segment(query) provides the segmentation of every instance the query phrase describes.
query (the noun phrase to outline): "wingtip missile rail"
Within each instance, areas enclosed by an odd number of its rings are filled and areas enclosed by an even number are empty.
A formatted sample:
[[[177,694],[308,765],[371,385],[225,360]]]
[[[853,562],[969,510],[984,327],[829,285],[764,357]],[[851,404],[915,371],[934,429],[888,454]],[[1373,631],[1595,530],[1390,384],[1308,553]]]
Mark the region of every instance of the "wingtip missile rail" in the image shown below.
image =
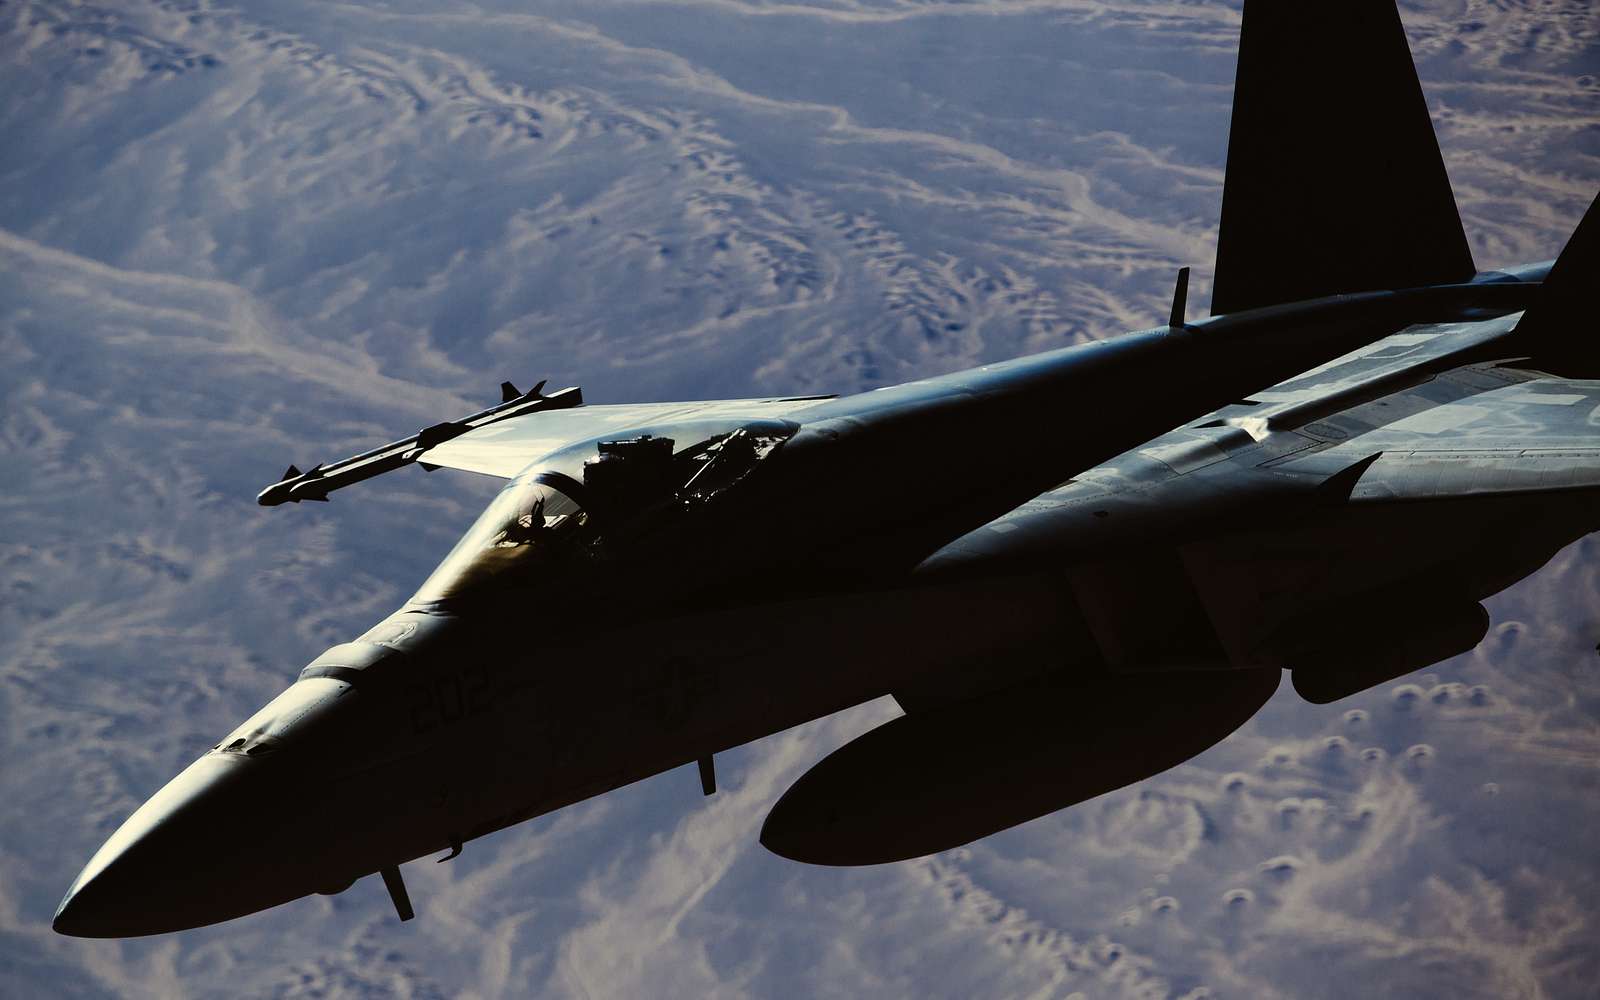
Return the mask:
[[[318,464],[303,473],[291,464],[282,478],[260,492],[257,499],[261,506],[276,506],[286,502],[326,501],[330,492],[394,470],[415,462],[430,449],[472,430],[513,417],[535,412],[576,407],[583,404],[581,388],[568,387],[547,395],[542,393],[545,382],[541,381],[526,393],[519,393],[511,382],[502,383],[502,403],[457,420],[440,422],[423,429],[416,434],[331,464]]]

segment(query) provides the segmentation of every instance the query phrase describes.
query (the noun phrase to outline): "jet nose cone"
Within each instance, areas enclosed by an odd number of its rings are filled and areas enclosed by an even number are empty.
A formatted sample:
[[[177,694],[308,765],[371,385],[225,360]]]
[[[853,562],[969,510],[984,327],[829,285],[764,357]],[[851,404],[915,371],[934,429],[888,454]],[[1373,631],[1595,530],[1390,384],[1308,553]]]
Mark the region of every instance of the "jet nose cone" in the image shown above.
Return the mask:
[[[261,763],[233,755],[213,753],[199,759],[138,809],[93,856],[64,897],[51,925],[58,933],[82,937],[126,937],[168,932],[204,925],[255,911],[311,891],[277,883],[255,862],[260,852],[244,850],[235,834],[244,828],[248,842],[249,825],[262,817],[250,804],[262,790],[251,771]]]
[[[67,894],[60,903],[52,921],[52,929],[60,934],[78,937],[115,937],[115,933],[101,933],[97,931],[93,904],[82,902],[79,890],[83,884],[81,878]]]

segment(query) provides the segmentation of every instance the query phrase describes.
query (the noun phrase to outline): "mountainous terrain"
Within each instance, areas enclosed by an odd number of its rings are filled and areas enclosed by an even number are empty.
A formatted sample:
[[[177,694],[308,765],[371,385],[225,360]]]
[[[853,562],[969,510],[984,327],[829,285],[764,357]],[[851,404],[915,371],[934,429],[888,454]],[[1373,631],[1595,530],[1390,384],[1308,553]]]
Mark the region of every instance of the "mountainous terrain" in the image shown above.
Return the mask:
[[[766,810],[807,765],[898,710],[879,701],[719,757],[722,792],[703,800],[693,772],[671,773],[470,844],[457,861],[406,867],[418,920],[399,925],[378,879],[214,928],[125,942],[64,939],[48,929],[57,900],[96,847],[143,799],[281,688],[324,647],[353,638],[407,597],[497,487],[490,479],[409,470],[316,504],[263,510],[253,497],[285,467],[341,457],[497,400],[500,380],[581,384],[590,402],[849,392],[1163,323],[1176,268],[1193,265],[1192,315],[1209,300],[1239,20],[1238,4],[1165,0],[589,0],[578,2],[19,2],[0,10],[0,996],[100,997],[1176,997],[1590,996],[1600,977],[1600,553],[1590,537],[1490,604],[1494,626],[1477,651],[1328,707],[1303,704],[1287,686],[1233,738],[1167,774],[958,850],[919,861],[854,871],[802,867],[768,854],[755,839]],[[1429,0],[1401,7],[1476,260],[1483,269],[1553,258],[1600,184],[1600,23],[1586,1]],[[1328,142],[1362,142],[1360,121],[1335,121]]]

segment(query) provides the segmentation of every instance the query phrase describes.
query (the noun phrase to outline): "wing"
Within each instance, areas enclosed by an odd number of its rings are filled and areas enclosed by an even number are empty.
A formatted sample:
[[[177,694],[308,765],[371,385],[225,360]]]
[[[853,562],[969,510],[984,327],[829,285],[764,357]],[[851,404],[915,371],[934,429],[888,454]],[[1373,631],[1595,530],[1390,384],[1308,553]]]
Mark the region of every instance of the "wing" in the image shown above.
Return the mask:
[[[577,443],[611,437],[627,437],[665,426],[727,424],[731,427],[750,420],[777,419],[833,396],[792,397],[712,401],[585,405],[579,388],[567,388],[544,396],[542,382],[527,393],[520,393],[509,383],[503,384],[503,403],[457,420],[438,423],[408,437],[331,464],[320,464],[304,472],[291,465],[281,480],[262,490],[257,502],[269,506],[305,500],[325,500],[330,492],[413,463],[431,469],[445,467],[509,479],[543,457]]]
[[[481,427],[427,450],[420,460],[425,464],[508,478],[548,455],[582,441],[615,436],[627,436],[656,427],[703,422],[742,422],[765,419],[779,419],[825,397],[781,398],[662,403],[592,405],[574,409],[533,414]]]

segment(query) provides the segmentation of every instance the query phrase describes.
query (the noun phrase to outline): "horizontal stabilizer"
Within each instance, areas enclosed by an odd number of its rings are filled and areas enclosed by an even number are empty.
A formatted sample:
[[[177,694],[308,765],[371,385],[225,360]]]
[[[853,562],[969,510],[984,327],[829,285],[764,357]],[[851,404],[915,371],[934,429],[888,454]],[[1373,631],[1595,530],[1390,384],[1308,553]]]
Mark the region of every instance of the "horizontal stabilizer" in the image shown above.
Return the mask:
[[[1221,314],[1334,294],[1468,281],[1475,269],[1394,0],[1345,0],[1339,4],[1248,0],[1244,6],[1211,312]]]

